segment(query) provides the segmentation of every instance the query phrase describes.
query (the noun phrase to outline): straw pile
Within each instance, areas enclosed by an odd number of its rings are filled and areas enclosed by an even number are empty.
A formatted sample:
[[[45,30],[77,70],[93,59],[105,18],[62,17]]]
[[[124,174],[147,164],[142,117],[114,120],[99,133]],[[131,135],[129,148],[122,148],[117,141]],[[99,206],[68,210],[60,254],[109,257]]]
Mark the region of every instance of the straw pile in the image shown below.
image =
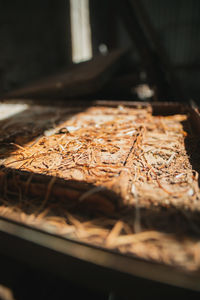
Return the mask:
[[[185,139],[192,134],[186,115],[158,116],[153,116],[150,108],[102,107],[89,107],[81,112],[77,108],[77,112],[62,109],[58,109],[53,112],[45,108],[45,114],[39,113],[40,118],[32,111],[31,131],[25,120],[18,120],[18,125],[4,121],[2,132],[0,132],[2,146],[1,151],[2,164],[0,176],[0,180],[2,195],[0,210],[0,215],[68,237],[78,239],[98,246],[116,250],[128,255],[135,255],[139,257],[178,266],[190,270],[198,270],[200,266],[199,225],[198,220],[200,208],[199,201],[198,173],[192,167],[189,156],[185,147]],[[26,137],[20,135],[19,130],[25,131]],[[5,138],[5,127],[8,133]]]

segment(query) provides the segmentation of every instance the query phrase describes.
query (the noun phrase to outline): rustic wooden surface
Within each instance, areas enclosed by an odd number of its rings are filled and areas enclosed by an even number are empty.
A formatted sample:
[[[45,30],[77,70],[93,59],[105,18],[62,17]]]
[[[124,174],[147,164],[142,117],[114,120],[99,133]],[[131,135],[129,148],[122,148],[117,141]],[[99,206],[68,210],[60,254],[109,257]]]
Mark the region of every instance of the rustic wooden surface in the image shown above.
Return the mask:
[[[89,95],[100,90],[109,80],[119,67],[122,62],[124,55],[128,52],[125,50],[114,50],[106,55],[99,55],[94,58],[90,61],[71,66],[72,67],[59,73],[36,81],[32,83],[28,84],[24,87],[4,95],[3,94],[3,98],[19,98],[23,97],[28,98],[28,97],[45,98],[45,97],[52,98],[68,98]]]

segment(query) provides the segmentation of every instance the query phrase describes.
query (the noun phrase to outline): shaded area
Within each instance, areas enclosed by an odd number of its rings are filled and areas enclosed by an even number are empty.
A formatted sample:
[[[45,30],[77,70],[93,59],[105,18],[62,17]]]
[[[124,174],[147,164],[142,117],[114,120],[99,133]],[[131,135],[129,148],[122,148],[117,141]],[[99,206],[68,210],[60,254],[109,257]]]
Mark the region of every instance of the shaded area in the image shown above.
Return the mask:
[[[57,73],[37,80],[19,89],[10,92],[3,95],[2,97],[7,99],[18,98],[18,99],[23,98],[48,99],[59,99],[57,98],[68,99],[78,97],[82,97],[94,94],[103,88],[105,84],[109,81],[112,76],[120,67],[123,63],[124,58],[128,51],[117,49],[119,50],[114,50],[106,55],[99,55],[92,59],[92,60],[74,65],[67,69],[64,69]]]
[[[112,290],[112,294],[108,295],[111,290],[104,291],[103,288],[95,289],[89,281],[86,286],[82,284],[74,285],[73,282],[55,274],[53,269],[49,272],[35,266],[20,262],[16,259],[9,258],[5,255],[2,255],[0,260],[1,266],[0,282],[11,289],[14,295],[16,300],[36,299],[41,300],[47,299],[51,300],[64,298],[66,297],[78,300],[82,297],[89,299],[104,300],[114,299],[113,300],[131,299],[136,296],[142,299],[146,299],[149,295],[149,291],[151,291],[151,296],[154,297],[158,296],[165,297],[190,297],[190,299],[197,299],[199,292],[195,292],[190,290],[170,286],[141,279],[132,278],[132,291],[128,289],[123,292]],[[111,278],[110,280],[110,288],[117,284]]]
[[[194,170],[196,170],[200,175],[200,150],[199,152],[200,146],[200,116],[199,109],[193,106],[190,110],[189,119],[190,122],[186,123],[184,123],[185,130],[189,132],[185,139],[185,144],[186,150],[189,155],[190,162]],[[198,181],[200,186],[200,176],[198,176]]]
[[[70,29],[69,22],[67,15],[67,0],[53,1],[44,0],[42,2],[38,0],[27,2],[23,0],[10,3],[0,0],[0,40],[1,44],[0,51],[0,92],[1,94],[19,87],[39,77],[51,74],[66,65],[70,63],[70,38],[69,33]]]

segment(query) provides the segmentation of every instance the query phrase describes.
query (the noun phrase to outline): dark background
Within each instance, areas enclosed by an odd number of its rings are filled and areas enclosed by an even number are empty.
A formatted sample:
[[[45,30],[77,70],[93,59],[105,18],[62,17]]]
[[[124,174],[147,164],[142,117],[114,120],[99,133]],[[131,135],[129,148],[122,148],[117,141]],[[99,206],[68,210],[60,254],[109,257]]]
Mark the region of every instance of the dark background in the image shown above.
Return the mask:
[[[41,0],[28,1],[24,0],[14,1],[6,1],[0,0],[0,92],[10,91],[42,76],[48,75],[64,67],[68,67],[71,63],[71,47],[70,32],[69,9],[69,1],[65,0]],[[198,102],[199,97],[200,87],[199,81],[200,69],[200,1],[196,0],[178,0],[174,1],[156,0],[141,0],[151,22],[155,29],[160,42],[164,48],[167,54],[176,77],[183,91],[184,96],[186,100],[192,98]],[[130,59],[132,64],[140,63],[138,52],[117,11],[117,1],[122,3],[125,1],[101,0],[90,0],[90,16],[92,32],[93,51],[94,55],[97,55],[100,43],[105,43],[109,50],[119,47],[124,47],[133,46],[132,54]]]

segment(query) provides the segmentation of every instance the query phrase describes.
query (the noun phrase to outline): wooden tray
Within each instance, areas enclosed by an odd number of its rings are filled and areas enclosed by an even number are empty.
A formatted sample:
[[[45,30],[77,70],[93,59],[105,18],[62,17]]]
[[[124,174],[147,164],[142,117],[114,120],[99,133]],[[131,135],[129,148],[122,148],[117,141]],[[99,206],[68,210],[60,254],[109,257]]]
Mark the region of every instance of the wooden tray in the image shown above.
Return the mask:
[[[199,193],[198,180],[199,164],[197,147],[200,128],[200,120],[198,110],[178,103],[158,103],[110,102],[102,101],[90,103],[69,103],[67,107],[61,106],[57,107],[26,104],[25,110],[10,118],[1,121],[1,188],[2,203],[0,214],[26,224],[92,245],[121,252],[125,255],[136,256],[144,259],[163,263],[196,272],[199,268]],[[163,172],[167,180],[163,181]],[[91,171],[97,169],[96,173]]]

